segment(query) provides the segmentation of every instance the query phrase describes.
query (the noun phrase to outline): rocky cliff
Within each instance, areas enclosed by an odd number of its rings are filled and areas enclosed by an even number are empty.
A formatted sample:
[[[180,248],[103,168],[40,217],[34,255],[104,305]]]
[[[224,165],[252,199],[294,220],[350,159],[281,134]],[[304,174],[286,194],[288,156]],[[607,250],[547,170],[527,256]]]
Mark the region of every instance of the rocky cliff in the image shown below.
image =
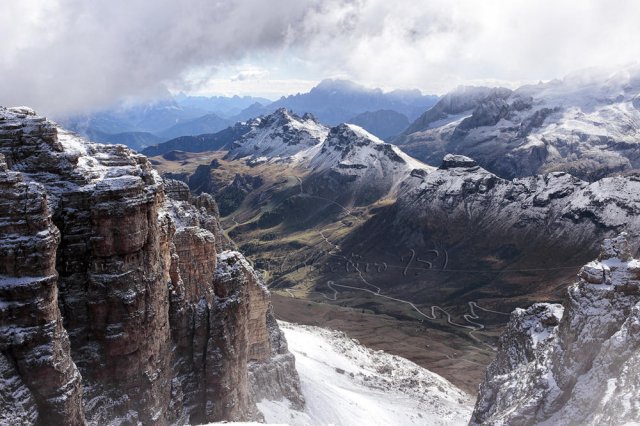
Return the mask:
[[[216,203],[207,195],[192,198],[185,185],[171,181],[166,186],[144,157],[123,147],[91,144],[65,131],[26,108],[0,109],[0,382],[1,420],[15,423],[78,424],[173,424],[261,418],[255,406],[256,398],[285,396],[302,405],[294,362],[274,320],[266,288],[242,255],[232,250],[218,223]]]
[[[527,309],[517,309],[512,315],[506,331],[501,337],[497,356],[487,370],[470,424],[519,425],[543,424],[560,425],[636,424],[640,419],[640,381],[640,260],[634,259],[625,233],[605,241],[600,256],[580,269],[577,282],[569,288],[563,304],[536,304]]]

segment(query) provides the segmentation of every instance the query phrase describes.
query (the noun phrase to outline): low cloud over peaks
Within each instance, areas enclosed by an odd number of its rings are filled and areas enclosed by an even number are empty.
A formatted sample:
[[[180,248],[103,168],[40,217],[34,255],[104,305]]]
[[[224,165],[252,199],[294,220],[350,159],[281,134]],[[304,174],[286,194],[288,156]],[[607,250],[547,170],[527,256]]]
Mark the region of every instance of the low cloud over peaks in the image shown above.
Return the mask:
[[[417,87],[429,92],[440,93],[465,82],[551,79],[583,67],[624,63],[640,58],[640,44],[631,42],[640,38],[640,28],[635,21],[640,14],[640,3],[598,1],[550,1],[398,0],[392,3],[382,0],[240,0],[212,1],[130,0],[124,5],[110,1],[52,0],[45,3],[38,0],[5,3],[0,20],[0,79],[0,105],[28,104],[48,114],[74,113],[107,106],[126,97],[157,97],[164,86],[190,88],[195,69],[205,69],[212,74],[203,78],[219,84],[210,90],[227,93],[228,89],[216,75],[216,69],[235,66],[251,56],[261,56],[260,67],[240,73],[226,80],[235,87],[244,80],[316,80],[328,75],[341,75],[376,87]]]
[[[122,5],[110,1],[54,0],[44,9],[40,0],[27,0],[5,4],[0,23],[4,41],[1,45],[0,77],[3,82],[0,94],[1,104],[31,104],[48,112],[63,113],[107,105],[125,96],[154,96],[158,87],[164,82],[179,80],[184,73],[193,67],[212,66],[236,60],[251,51],[284,47],[288,43],[289,32],[304,20],[305,15],[316,6],[316,0],[279,0],[276,8],[272,2],[191,0],[187,3],[168,0],[131,0]]]

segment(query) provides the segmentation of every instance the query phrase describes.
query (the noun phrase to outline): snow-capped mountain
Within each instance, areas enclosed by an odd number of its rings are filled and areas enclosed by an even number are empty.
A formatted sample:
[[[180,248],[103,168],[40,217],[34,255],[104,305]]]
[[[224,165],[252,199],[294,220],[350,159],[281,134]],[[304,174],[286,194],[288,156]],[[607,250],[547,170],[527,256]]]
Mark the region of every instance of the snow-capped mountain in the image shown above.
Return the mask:
[[[371,262],[384,262],[391,253],[407,253],[410,247],[415,253],[415,258],[425,260],[419,274],[393,278],[391,274],[373,274],[367,278],[369,282],[398,297],[419,299],[459,305],[487,298],[500,310],[509,311],[522,303],[522,299],[537,300],[552,298],[565,287],[575,268],[597,254],[597,242],[627,229],[637,239],[640,228],[640,179],[637,175],[605,178],[591,184],[562,172],[508,180],[499,177],[480,167],[474,160],[463,156],[447,155],[440,168],[427,174],[412,173],[399,188],[396,203],[381,209],[363,225],[339,243],[344,253],[355,253]]]
[[[572,234],[577,238],[582,238],[584,233],[608,230],[640,229],[640,180],[637,176],[604,178],[591,184],[564,172],[557,172],[509,180],[501,178],[481,167],[473,159],[463,156],[450,154],[445,156],[439,169],[427,175],[413,175],[412,180],[408,181],[398,201],[399,209],[408,217],[429,216],[432,220],[453,221],[458,218],[471,224],[478,231],[491,234],[532,232],[531,237],[542,237],[546,233]],[[450,227],[446,232],[453,233],[457,230]]]
[[[406,155],[396,146],[384,142],[356,125],[350,124],[341,124],[331,129],[323,144],[308,151],[299,154],[299,158],[310,158],[307,165],[313,171],[304,183],[318,193],[349,193],[356,204],[368,204],[390,194],[395,194],[401,182],[408,178],[414,170],[418,173],[425,174],[434,169]],[[311,150],[316,152],[311,156]]]
[[[580,269],[578,281],[569,288],[563,304],[536,304],[527,309],[517,309],[512,315],[506,331],[501,337],[497,357],[488,368],[485,380],[482,384],[471,422],[472,425],[546,424],[551,425],[607,425],[638,424],[640,420],[640,382],[640,261],[634,258],[625,233],[615,238],[606,240],[599,258]]]
[[[274,113],[254,120],[255,124],[253,129],[237,140],[225,158],[230,159],[239,159],[246,158],[252,164],[267,161],[283,161],[311,170],[303,185],[315,194],[325,197],[348,194],[358,204],[366,204],[377,200],[389,194],[394,194],[401,183],[417,168],[422,173],[427,173],[434,169],[410,157],[394,145],[386,143],[360,127],[352,124],[341,124],[330,129],[318,123],[312,116],[307,114],[302,117],[284,109],[280,109]]]
[[[316,145],[324,141],[329,129],[320,123],[309,113],[301,117],[281,107],[273,113],[253,120],[255,124],[253,129],[234,142],[226,158],[233,159],[248,157],[255,159],[265,157],[270,159],[290,157]]]
[[[288,342],[289,349],[296,357],[296,367],[300,376],[303,395],[307,404],[303,412],[291,409],[287,400],[258,402],[258,406],[268,423],[287,424],[294,426],[352,425],[362,424],[373,425],[458,425],[466,424],[470,415],[470,405],[469,396],[441,377],[403,358],[367,348],[342,333],[311,326],[304,326],[280,322],[280,326]]]
[[[508,89],[462,88],[444,97],[430,110],[413,123],[405,133],[394,141],[408,153],[430,164],[437,164],[445,153],[456,153],[471,156],[487,169],[501,176],[510,178],[554,171],[567,171],[583,179],[594,180],[611,173],[640,167],[640,67],[631,67],[613,75],[591,71],[571,75],[561,80],[524,86],[514,91]]]

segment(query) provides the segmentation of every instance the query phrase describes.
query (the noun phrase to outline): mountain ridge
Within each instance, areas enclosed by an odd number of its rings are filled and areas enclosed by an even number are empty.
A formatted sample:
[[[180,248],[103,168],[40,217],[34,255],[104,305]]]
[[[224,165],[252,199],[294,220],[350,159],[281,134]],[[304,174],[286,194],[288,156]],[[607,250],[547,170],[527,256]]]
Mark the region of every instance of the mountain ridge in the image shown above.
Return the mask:
[[[637,107],[640,94],[640,68],[631,67],[623,72],[595,76],[579,74],[568,76],[562,80],[523,86],[515,90],[495,88],[461,88],[445,96],[431,109],[425,113],[394,141],[408,153],[435,166],[447,152],[471,156],[485,168],[505,178],[521,177],[554,171],[566,171],[586,180],[593,181],[605,176],[640,168],[640,111]]]

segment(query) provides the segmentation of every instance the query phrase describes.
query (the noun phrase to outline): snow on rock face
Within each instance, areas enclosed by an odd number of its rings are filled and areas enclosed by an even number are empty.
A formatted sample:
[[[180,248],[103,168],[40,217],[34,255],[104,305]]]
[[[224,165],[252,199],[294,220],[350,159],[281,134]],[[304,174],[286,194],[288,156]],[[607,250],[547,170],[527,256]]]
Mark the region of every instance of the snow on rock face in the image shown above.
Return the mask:
[[[309,155],[308,167],[313,170],[307,186],[323,196],[348,193],[352,195],[356,204],[366,204],[389,195],[395,195],[399,186],[415,169],[427,174],[434,169],[412,158],[393,145],[384,142],[356,125],[350,124],[341,124],[331,129],[324,143],[319,148],[313,148],[315,155]]]
[[[594,242],[627,230],[635,237],[640,237],[640,179],[636,175],[606,178],[590,184],[564,172],[558,172],[510,180],[503,179],[477,165],[470,158],[458,155],[447,155],[441,167],[427,174],[411,174],[399,190],[398,204],[399,208],[395,220],[399,230],[408,223],[419,224],[429,222],[436,224],[463,223],[473,224],[474,231],[486,236],[506,237],[533,241],[553,241],[571,247],[586,245],[592,246]],[[442,233],[454,232],[455,228],[442,227]]]
[[[578,281],[568,289],[568,294],[562,305],[536,304],[526,310],[515,310],[506,331],[501,338],[497,357],[488,368],[486,378],[482,384],[470,424],[506,425],[510,424],[587,425],[640,423],[640,296],[640,262],[630,256],[627,235],[623,233],[616,238],[605,241],[599,260],[587,264],[580,272]]]
[[[461,155],[448,154],[443,158],[443,162],[441,166],[441,169],[457,168],[458,167],[464,168],[468,168],[477,166],[477,162],[471,158]]]
[[[342,333],[315,327],[280,323],[292,351],[296,356],[296,363],[301,379],[303,394],[307,402],[304,412],[291,410],[286,401],[278,402],[261,401],[258,406],[268,422],[296,425],[355,425],[359,424],[376,425],[447,425],[466,424],[470,413],[469,397],[443,378],[405,359],[379,351],[374,351],[362,346]]]
[[[12,404],[12,410],[0,409],[0,423],[34,422],[57,424],[180,424],[222,420],[260,420],[254,397],[283,395],[302,406],[298,390],[299,384],[291,355],[273,317],[268,293],[260,278],[239,253],[219,253],[233,244],[222,234],[216,205],[210,195],[192,196],[182,183],[162,181],[147,159],[123,146],[92,144],[25,108],[9,109],[0,107],[0,353],[0,402]]]
[[[396,141],[409,154],[430,164],[437,164],[446,152],[455,152],[473,157],[485,168],[503,177],[511,178],[555,171],[567,171],[583,179],[592,181],[614,172],[640,167],[640,110],[636,107],[640,90],[640,67],[635,66],[613,75],[572,75],[560,80],[521,87],[517,90],[478,88],[474,91],[458,91],[444,97],[411,126],[406,134]],[[454,105],[452,99],[458,99]]]
[[[376,166],[381,167],[402,168],[409,171],[416,167],[428,170],[432,169],[407,155],[394,145],[386,143],[360,127],[352,124],[341,124],[331,129],[325,142],[319,152],[309,162],[310,167],[320,170],[343,164],[350,165],[357,164],[367,167]]]
[[[247,133],[234,143],[226,158],[237,159],[247,157],[254,159],[261,157],[266,157],[270,159],[281,158],[287,158],[313,147],[324,141],[328,132],[328,128],[317,122],[313,116],[306,114],[302,117],[288,111],[283,107],[271,114],[257,119],[253,129]]]

